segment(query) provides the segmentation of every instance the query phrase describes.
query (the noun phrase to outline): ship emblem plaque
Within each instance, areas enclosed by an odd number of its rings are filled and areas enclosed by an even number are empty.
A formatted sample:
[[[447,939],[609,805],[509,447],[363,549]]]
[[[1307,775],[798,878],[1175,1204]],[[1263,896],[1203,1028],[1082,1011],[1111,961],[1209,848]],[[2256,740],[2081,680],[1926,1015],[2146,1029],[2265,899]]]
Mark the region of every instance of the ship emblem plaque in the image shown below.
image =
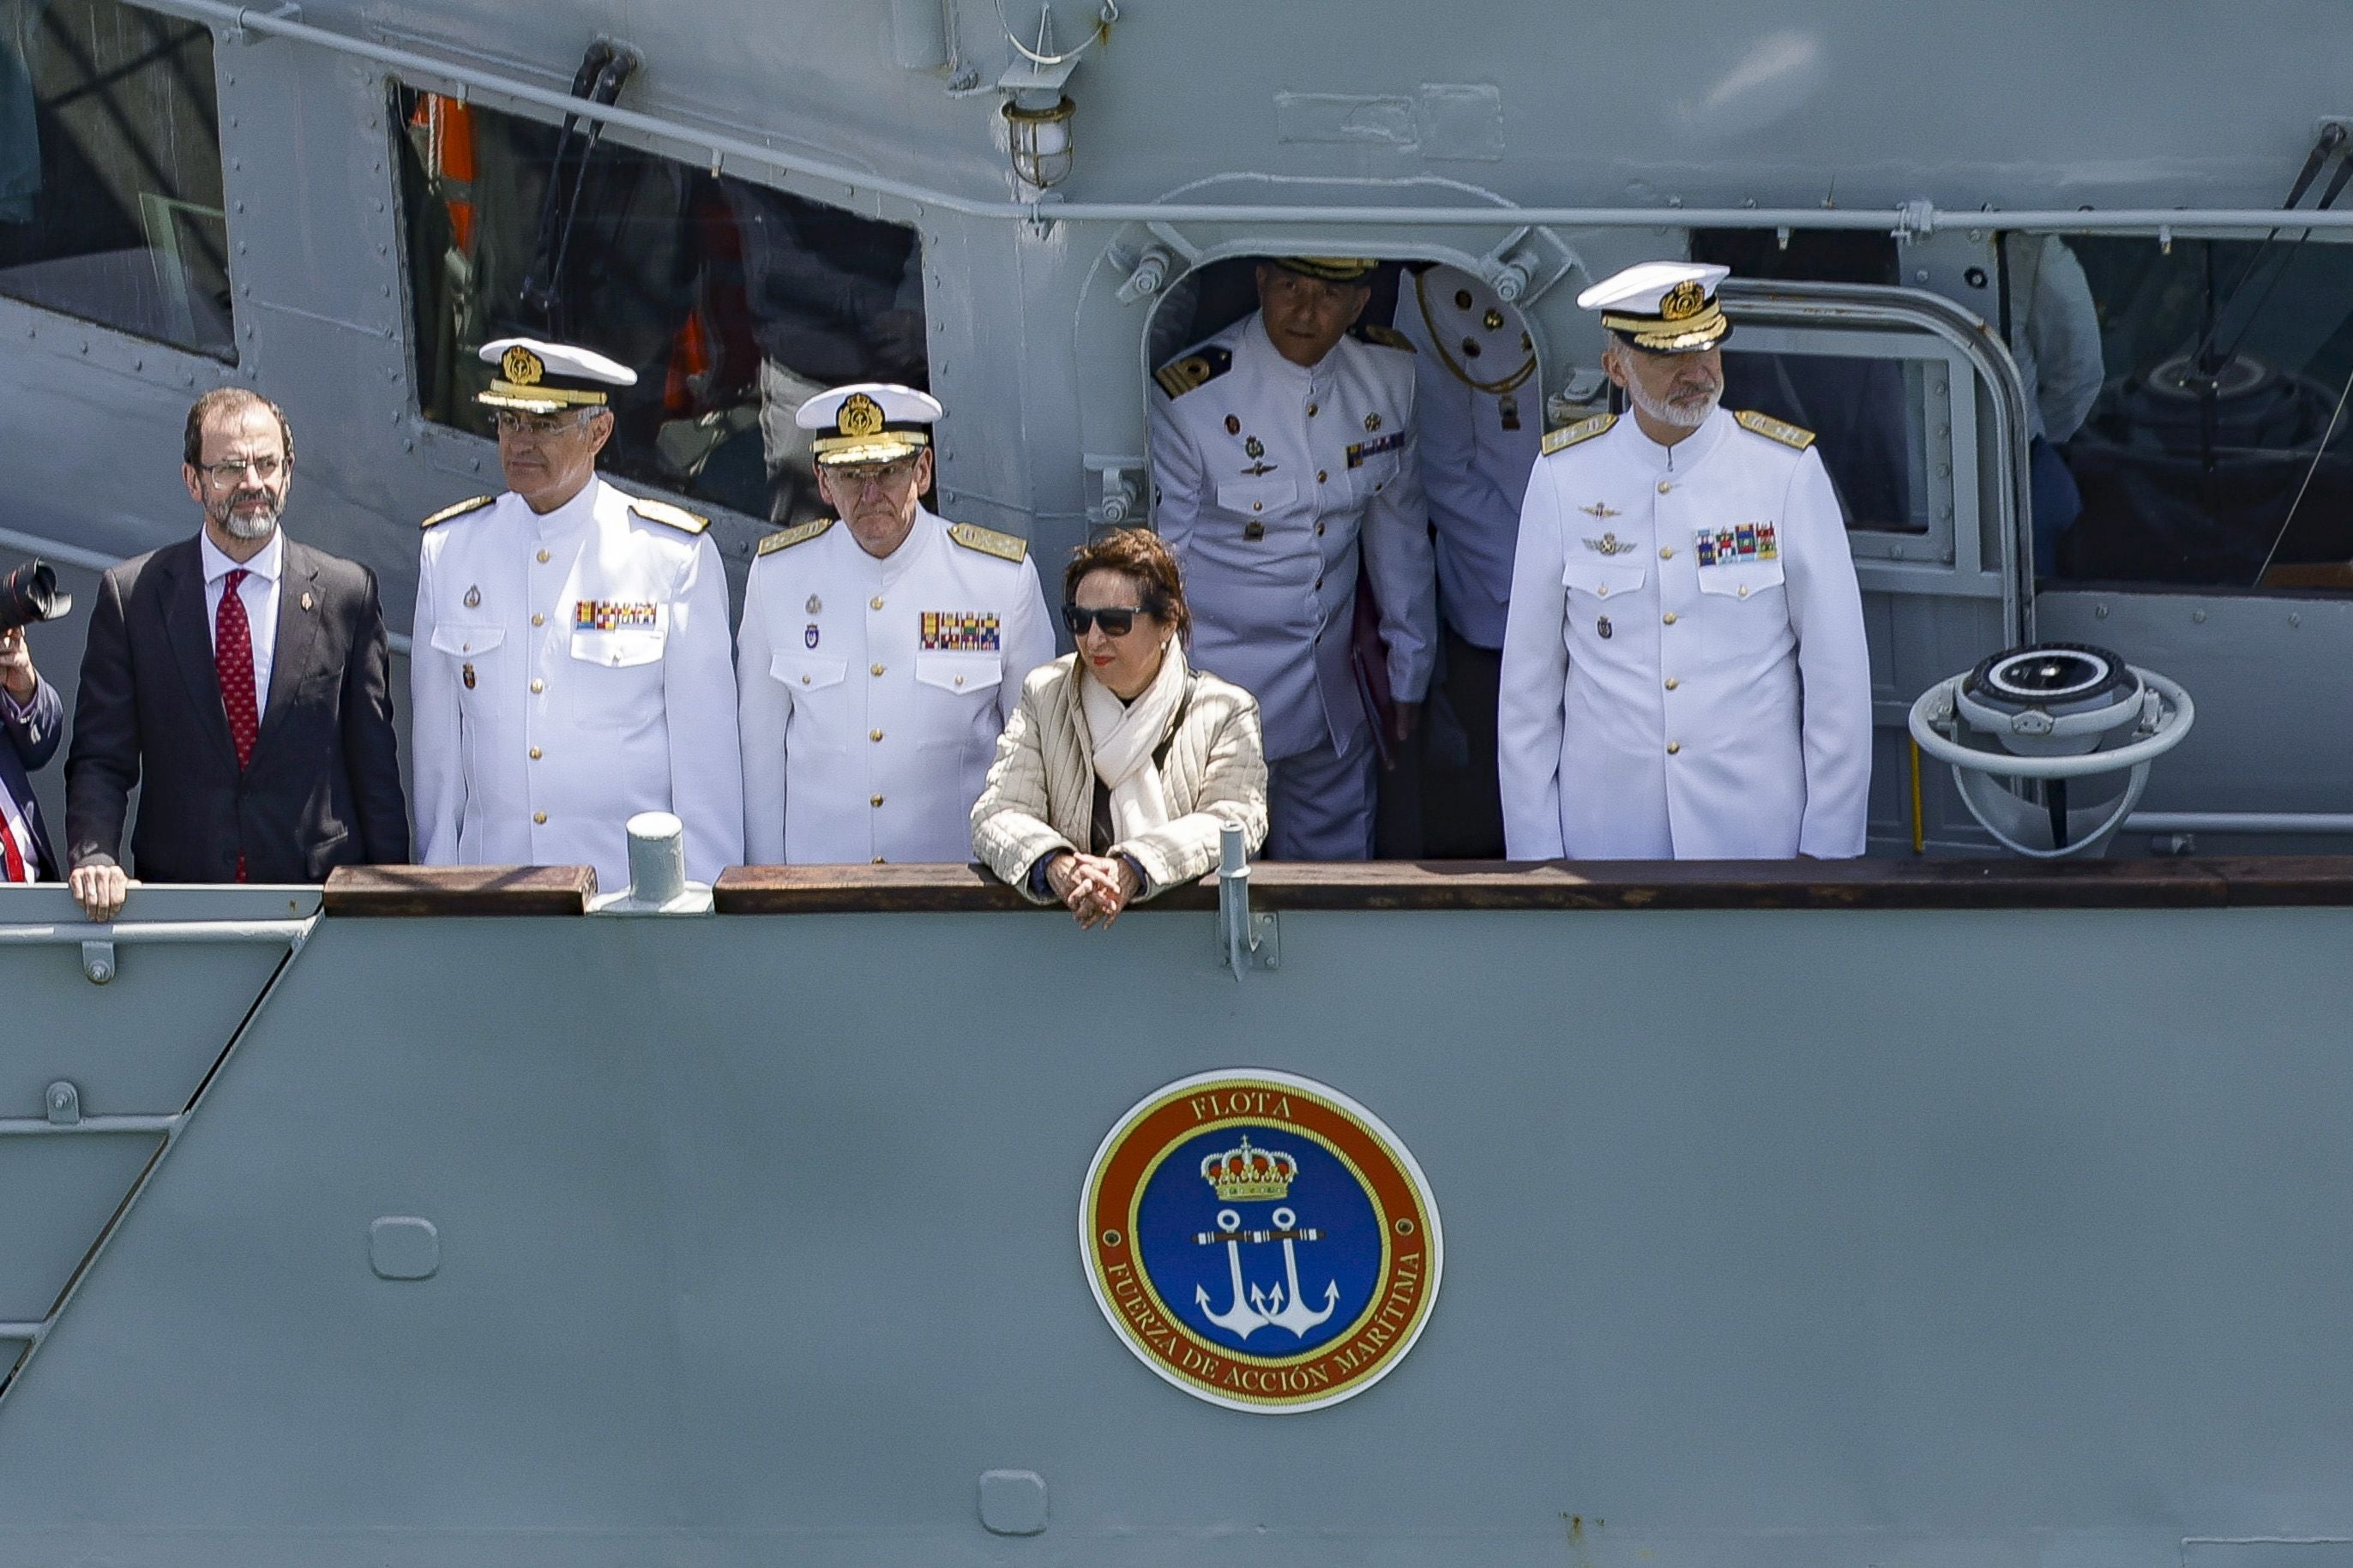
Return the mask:
[[[1315,1081],[1269,1069],[1238,1069],[1196,1075],[1165,1086],[1129,1110],[1103,1142],[1087,1173],[1080,1215],[1082,1256],[1096,1301],[1127,1348],[1158,1376],[1198,1398],[1240,1411],[1279,1414],[1315,1409],[1353,1397],[1387,1375],[1408,1353],[1427,1322],[1439,1289],[1443,1246],[1435,1199],[1410,1152],[1376,1115],[1344,1094]]]

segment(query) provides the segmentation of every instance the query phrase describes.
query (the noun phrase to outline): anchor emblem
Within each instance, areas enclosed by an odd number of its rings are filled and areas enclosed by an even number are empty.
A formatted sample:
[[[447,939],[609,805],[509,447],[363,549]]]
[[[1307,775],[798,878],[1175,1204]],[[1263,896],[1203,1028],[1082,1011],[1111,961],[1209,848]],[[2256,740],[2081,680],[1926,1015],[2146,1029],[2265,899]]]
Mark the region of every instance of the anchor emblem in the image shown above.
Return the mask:
[[[1206,1321],[1245,1340],[1263,1326],[1288,1329],[1298,1339],[1333,1317],[1340,1297],[1336,1279],[1326,1281],[1321,1310],[1308,1307],[1300,1280],[1296,1246],[1323,1238],[1320,1230],[1298,1226],[1295,1210],[1279,1205],[1270,1215],[1271,1228],[1244,1230],[1240,1211],[1228,1205],[1217,1212],[1217,1230],[1196,1233],[1196,1245],[1224,1245],[1228,1253],[1231,1299],[1224,1310],[1216,1310],[1206,1286],[1197,1285],[1195,1301]],[[1202,1175],[1228,1203],[1286,1197],[1298,1167],[1289,1153],[1252,1149],[1245,1136],[1238,1149],[1210,1155],[1202,1162]],[[1245,1281],[1240,1257],[1241,1246],[1281,1242],[1284,1263],[1284,1279],[1264,1287]]]

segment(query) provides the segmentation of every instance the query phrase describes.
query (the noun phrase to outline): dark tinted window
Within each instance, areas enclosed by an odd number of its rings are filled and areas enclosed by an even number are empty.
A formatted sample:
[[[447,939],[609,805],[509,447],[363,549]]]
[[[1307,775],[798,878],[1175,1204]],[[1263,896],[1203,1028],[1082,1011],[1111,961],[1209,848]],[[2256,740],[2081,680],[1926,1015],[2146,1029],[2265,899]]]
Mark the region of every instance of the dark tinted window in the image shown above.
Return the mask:
[[[2353,436],[2341,417],[2324,451],[2324,437],[2353,372],[2353,247],[2332,244],[2176,239],[2169,249],[2147,238],[2071,237],[2064,242],[2082,272],[2099,342],[2098,389],[2082,428],[2051,446],[2065,474],[2052,474],[2047,457],[2036,475],[2039,529],[2054,483],[2074,490],[2079,512],[2046,550],[2045,578],[2194,584],[2201,587],[2353,587]],[[2004,248],[2014,339],[2032,258],[2013,236]]]
[[[0,293],[138,335],[229,359],[234,355],[211,33],[205,26],[145,12],[112,0],[0,0]]]
[[[817,390],[855,380],[928,384],[919,239],[912,227],[869,219],[774,189],[607,142],[586,153],[583,133],[403,89],[405,195],[421,401],[427,418],[477,432],[488,427],[472,397],[491,375],[475,353],[481,342],[515,333],[579,342],[632,366],[639,381],[615,400],[618,430],[602,462],[607,471],[753,515],[789,521],[822,511],[809,479],[809,448],[792,415]]]

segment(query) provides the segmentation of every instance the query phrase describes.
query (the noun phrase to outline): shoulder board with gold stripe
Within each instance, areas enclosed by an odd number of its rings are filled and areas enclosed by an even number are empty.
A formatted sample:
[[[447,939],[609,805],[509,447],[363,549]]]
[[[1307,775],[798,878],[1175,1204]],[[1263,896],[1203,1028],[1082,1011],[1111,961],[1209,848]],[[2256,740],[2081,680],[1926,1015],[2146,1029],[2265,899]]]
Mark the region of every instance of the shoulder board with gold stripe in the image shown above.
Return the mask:
[[[956,523],[948,529],[949,537],[956,543],[969,549],[1012,562],[1018,563],[1026,558],[1028,542],[1020,537],[967,523]]]
[[[756,554],[762,556],[797,545],[819,537],[833,526],[835,520],[828,518],[802,523],[767,535],[758,542]]]
[[[1418,352],[1413,343],[1407,336],[1391,327],[1376,323],[1361,323],[1353,330],[1353,334],[1364,342],[1378,346],[1412,353]]]
[[[433,513],[422,521],[421,528],[427,530],[492,504],[495,498],[489,496],[478,496],[459,502]]]
[[[1548,432],[1543,438],[1541,447],[1543,455],[1549,456],[1609,431],[1620,416],[1613,414],[1603,414]]]
[[[1208,345],[1195,350],[1161,366],[1155,373],[1155,379],[1165,394],[1173,399],[1208,383],[1230,369],[1232,359],[1231,351],[1221,346]]]
[[[1817,436],[1811,431],[1754,411],[1741,411],[1735,414],[1736,421],[1743,427],[1754,433],[1799,450],[1804,450],[1815,441]]]
[[[707,518],[670,503],[641,498],[631,498],[628,504],[631,511],[639,518],[670,527],[692,534],[699,534],[707,530],[710,521]]]

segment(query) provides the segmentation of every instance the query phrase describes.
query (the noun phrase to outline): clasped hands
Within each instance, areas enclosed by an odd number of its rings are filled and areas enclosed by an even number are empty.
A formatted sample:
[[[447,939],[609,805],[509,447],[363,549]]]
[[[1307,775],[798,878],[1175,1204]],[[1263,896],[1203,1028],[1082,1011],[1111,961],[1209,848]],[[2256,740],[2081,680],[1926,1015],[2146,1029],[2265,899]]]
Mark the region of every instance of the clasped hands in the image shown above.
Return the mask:
[[[1073,914],[1082,927],[1109,926],[1143,889],[1134,867],[1123,858],[1092,856],[1072,850],[1060,853],[1047,865],[1046,879],[1049,888]]]

